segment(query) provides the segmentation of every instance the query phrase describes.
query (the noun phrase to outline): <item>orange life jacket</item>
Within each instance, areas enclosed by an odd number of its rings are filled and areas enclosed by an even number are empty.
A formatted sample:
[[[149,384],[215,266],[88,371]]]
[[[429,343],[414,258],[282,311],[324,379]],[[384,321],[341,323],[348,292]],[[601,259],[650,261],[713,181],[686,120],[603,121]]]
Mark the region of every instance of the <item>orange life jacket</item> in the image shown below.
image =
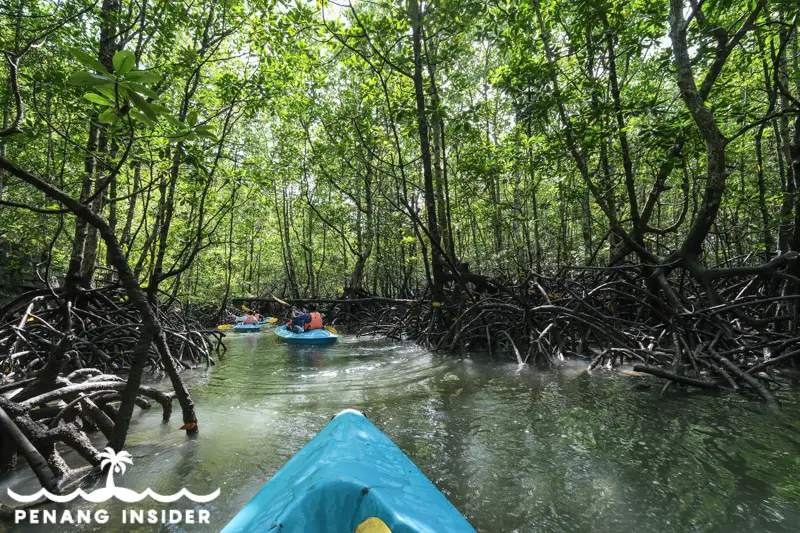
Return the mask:
[[[321,314],[317,312],[310,313],[311,319],[309,323],[305,324],[304,328],[306,331],[316,329],[322,329],[323,325]]]
[[[245,324],[256,324],[257,322],[257,320],[254,315],[248,315],[246,319],[242,322]]]

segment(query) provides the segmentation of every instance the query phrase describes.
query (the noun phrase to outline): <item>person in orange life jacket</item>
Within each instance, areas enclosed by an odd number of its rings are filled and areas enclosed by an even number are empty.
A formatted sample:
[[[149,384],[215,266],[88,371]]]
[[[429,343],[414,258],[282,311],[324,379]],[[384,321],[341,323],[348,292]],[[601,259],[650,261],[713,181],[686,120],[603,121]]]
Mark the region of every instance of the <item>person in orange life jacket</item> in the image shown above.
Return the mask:
[[[323,325],[322,315],[319,312],[303,313],[297,310],[293,311],[294,316],[287,325],[287,328],[296,333],[300,333],[314,329],[322,329]]]
[[[246,316],[242,322],[244,324],[257,324],[258,320],[252,311],[248,311]]]

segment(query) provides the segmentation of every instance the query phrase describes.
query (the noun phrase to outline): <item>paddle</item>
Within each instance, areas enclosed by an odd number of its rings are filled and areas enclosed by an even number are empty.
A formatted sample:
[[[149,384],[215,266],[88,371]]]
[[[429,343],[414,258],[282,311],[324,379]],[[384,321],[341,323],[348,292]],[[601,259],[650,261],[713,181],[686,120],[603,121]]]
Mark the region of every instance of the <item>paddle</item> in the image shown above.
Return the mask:
[[[284,301],[277,297],[278,296],[273,295],[273,298],[278,302],[284,305],[292,307],[292,305],[287,302]],[[331,326],[324,326],[324,329],[334,334],[338,334],[337,330]],[[276,318],[268,320],[269,323],[271,323],[277,322],[278,318]],[[270,322],[270,320],[274,321]]]
[[[217,329],[222,330],[227,330],[232,328],[234,326],[230,324],[222,324],[224,325],[219,325],[218,324]]]
[[[271,317],[266,320],[266,323],[273,324],[279,321],[277,317]]]
[[[273,295],[273,298],[278,302],[282,304],[287,306],[292,307],[292,305],[285,301],[280,299],[277,297]]]

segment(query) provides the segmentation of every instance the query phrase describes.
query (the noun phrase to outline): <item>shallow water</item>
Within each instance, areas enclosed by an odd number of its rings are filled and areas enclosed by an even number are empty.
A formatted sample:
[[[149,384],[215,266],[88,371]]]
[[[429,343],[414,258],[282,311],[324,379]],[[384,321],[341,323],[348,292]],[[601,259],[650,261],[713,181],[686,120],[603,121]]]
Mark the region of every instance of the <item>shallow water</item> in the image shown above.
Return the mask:
[[[48,509],[107,509],[110,517],[106,525],[58,526],[0,524],[7,531],[153,531],[162,526],[121,524],[122,509],[209,509],[211,523],[205,526],[174,524],[162,527],[164,531],[218,531],[298,449],[316,434],[340,409],[359,408],[410,457],[480,532],[600,532],[639,531],[800,532],[800,392],[788,389],[777,394],[785,408],[776,414],[757,401],[735,396],[701,394],[660,396],[660,380],[604,373],[587,374],[583,363],[565,363],[546,371],[481,360],[460,360],[432,355],[410,344],[353,338],[332,347],[296,347],[277,343],[270,332],[228,337],[228,354],[216,367],[187,374],[200,421],[200,436],[188,440],[179,429],[179,411],[166,426],[160,422],[159,408],[136,414],[126,448],[135,462],[116,484],[139,492],[148,487],[162,494],[172,494],[184,487],[199,495],[221,488],[221,495],[210,504],[89,504],[76,502]],[[39,488],[26,472],[0,482],[0,502],[8,504],[7,486],[23,494]],[[104,486],[104,476],[92,488]]]

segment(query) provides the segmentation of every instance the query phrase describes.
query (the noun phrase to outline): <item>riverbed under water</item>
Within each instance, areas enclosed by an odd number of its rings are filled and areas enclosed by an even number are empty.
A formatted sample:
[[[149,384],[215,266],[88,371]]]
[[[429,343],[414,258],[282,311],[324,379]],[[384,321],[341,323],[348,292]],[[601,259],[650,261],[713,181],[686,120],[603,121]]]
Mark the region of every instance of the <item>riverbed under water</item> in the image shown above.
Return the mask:
[[[163,531],[219,531],[271,476],[339,411],[346,408],[360,409],[409,456],[480,532],[614,532],[629,531],[800,532],[800,392],[788,389],[777,393],[784,410],[772,413],[759,401],[735,395],[670,393],[660,398],[661,380],[602,372],[587,374],[585,362],[565,362],[548,371],[479,359],[462,360],[433,355],[409,343],[349,338],[333,347],[297,347],[277,343],[272,332],[228,337],[228,354],[214,367],[186,373],[202,430],[196,439],[187,439],[182,431],[178,404],[170,423],[162,425],[159,407],[136,413],[126,448],[135,463],[115,483],[138,492],[148,487],[163,495],[185,488],[199,495],[221,488],[221,495],[210,504],[89,504],[76,502],[48,509],[107,509],[111,518],[105,525],[61,526],[20,526],[0,522],[0,531],[154,531],[154,525],[121,525],[122,509],[209,509],[211,518],[207,526],[176,524],[164,526]],[[0,502],[9,503],[6,487],[28,494],[39,488],[27,471],[0,482]],[[97,479],[96,488],[104,485],[104,477]],[[168,381],[155,383],[167,390]]]

